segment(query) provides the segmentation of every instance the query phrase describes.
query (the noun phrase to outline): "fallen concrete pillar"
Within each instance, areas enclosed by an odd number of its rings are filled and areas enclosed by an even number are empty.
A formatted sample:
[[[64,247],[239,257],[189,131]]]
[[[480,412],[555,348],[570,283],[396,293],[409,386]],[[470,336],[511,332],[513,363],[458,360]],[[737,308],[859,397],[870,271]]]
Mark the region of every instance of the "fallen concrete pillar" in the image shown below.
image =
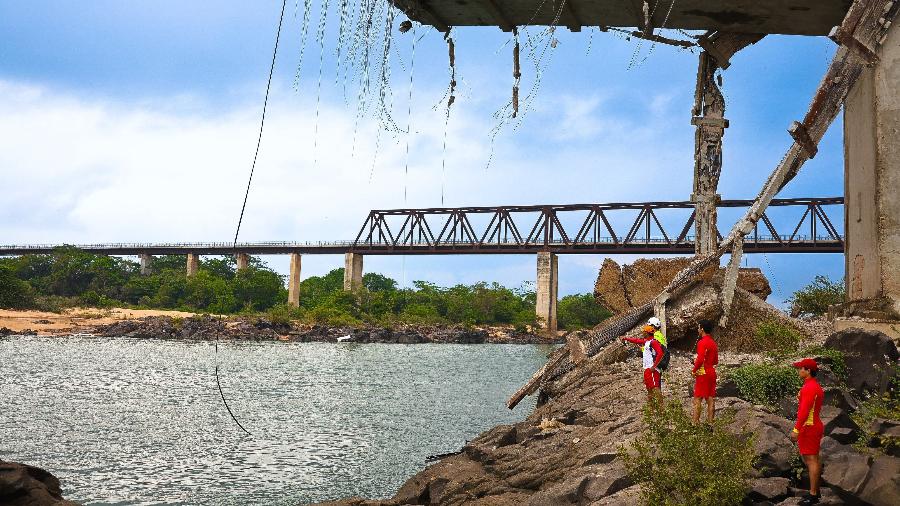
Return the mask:
[[[349,252],[345,254],[344,287],[344,291],[358,291],[362,286],[363,264],[363,255],[355,253]]]
[[[198,254],[188,253],[186,263],[186,273],[188,277],[194,276],[198,272],[199,268],[199,260],[200,256]]]
[[[236,265],[236,269],[239,271],[245,269],[249,267],[249,254],[245,253],[238,253],[235,255]]]
[[[885,297],[890,303],[895,313],[900,313],[900,29],[891,26],[884,42],[877,52],[878,62],[865,70],[847,95],[844,108],[846,273],[845,280],[848,299],[854,301]]]
[[[299,294],[301,270],[301,255],[298,253],[290,253],[290,271],[288,283],[288,304],[294,307],[299,307]]]
[[[140,275],[148,275],[152,274],[152,264],[153,256],[150,254],[139,254],[140,264]]]
[[[538,252],[537,257],[536,302],[536,315],[541,320],[543,329],[549,334],[554,334],[557,330],[557,307],[558,285],[558,268],[557,255],[549,252]]]

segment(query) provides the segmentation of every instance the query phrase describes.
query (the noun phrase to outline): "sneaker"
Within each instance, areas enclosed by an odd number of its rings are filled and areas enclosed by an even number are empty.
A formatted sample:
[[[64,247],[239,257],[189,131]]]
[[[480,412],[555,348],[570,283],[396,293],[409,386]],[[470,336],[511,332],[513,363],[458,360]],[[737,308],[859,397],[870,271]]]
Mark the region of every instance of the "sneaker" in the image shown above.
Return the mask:
[[[798,505],[803,506],[815,504],[818,504],[820,499],[820,495],[805,494],[798,503]]]

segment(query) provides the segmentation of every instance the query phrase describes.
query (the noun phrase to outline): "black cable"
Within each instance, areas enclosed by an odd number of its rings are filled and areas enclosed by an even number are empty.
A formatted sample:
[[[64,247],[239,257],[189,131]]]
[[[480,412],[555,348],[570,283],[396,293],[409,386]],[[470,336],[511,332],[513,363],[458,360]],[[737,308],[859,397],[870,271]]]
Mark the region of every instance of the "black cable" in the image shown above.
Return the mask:
[[[258,137],[255,153],[253,159],[243,202],[234,237],[233,246],[234,253],[237,254],[237,241],[248,198],[251,185],[260,148],[264,125],[267,106],[276,59],[286,4],[286,0],[283,0],[281,10],[267,83]],[[217,333],[215,344],[215,376],[216,382],[221,399],[229,414],[234,421],[247,435],[253,436],[240,422],[235,416],[227,402],[223,392],[219,377],[218,354],[218,343],[219,337]]]

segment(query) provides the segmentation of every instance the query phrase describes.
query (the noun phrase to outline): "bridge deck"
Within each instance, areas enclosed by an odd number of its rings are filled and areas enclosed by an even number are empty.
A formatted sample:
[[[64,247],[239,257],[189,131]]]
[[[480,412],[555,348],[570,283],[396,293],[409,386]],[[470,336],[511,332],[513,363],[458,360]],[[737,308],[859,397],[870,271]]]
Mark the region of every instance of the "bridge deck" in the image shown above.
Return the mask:
[[[496,26],[508,32],[514,26],[557,24],[578,31],[583,27],[599,26],[616,27],[644,27],[643,0],[561,0],[552,2],[543,0],[391,0],[412,19],[434,27],[441,31],[454,26]],[[651,26],[695,30],[719,30],[750,33],[814,35],[826,35],[833,26],[840,24],[850,5],[850,0],[675,0],[649,0]]]
[[[529,254],[545,251],[561,254],[694,254],[694,237],[688,234],[694,227],[693,202],[666,202],[404,209],[370,211],[355,240],[327,242],[275,242],[239,243],[235,249],[231,243],[127,243],[74,245],[90,253],[114,255],[169,254],[225,255],[237,253],[258,254],[341,254],[350,252],[367,255]],[[758,226],[747,238],[744,248],[747,253],[843,253],[844,240],[826,212],[826,207],[842,207],[843,197],[779,199],[773,201],[769,210],[786,210],[801,215],[786,222],[771,219],[767,212]],[[0,255],[47,254],[61,245],[0,245]],[[748,207],[752,200],[726,200],[719,203],[718,208]],[[776,228],[776,221],[782,228],[787,222],[792,233],[783,233]]]

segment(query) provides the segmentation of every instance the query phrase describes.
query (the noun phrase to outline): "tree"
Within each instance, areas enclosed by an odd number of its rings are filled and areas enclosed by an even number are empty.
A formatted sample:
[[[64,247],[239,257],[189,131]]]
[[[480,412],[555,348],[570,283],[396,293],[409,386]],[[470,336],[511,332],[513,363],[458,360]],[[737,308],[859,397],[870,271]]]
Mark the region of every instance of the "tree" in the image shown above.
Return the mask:
[[[31,286],[25,281],[18,279],[15,273],[14,268],[8,265],[0,265],[0,308],[17,309],[21,309],[29,307],[33,304],[33,291]]]
[[[568,330],[573,330],[587,328],[592,328],[610,316],[610,312],[598,304],[592,294],[565,295],[558,303],[557,311],[558,325],[562,328]]]
[[[813,282],[800,290],[796,291],[788,301],[791,308],[791,315],[795,317],[807,315],[821,315],[826,313],[829,306],[844,302],[846,297],[844,282],[832,282],[827,276],[816,276]]]

